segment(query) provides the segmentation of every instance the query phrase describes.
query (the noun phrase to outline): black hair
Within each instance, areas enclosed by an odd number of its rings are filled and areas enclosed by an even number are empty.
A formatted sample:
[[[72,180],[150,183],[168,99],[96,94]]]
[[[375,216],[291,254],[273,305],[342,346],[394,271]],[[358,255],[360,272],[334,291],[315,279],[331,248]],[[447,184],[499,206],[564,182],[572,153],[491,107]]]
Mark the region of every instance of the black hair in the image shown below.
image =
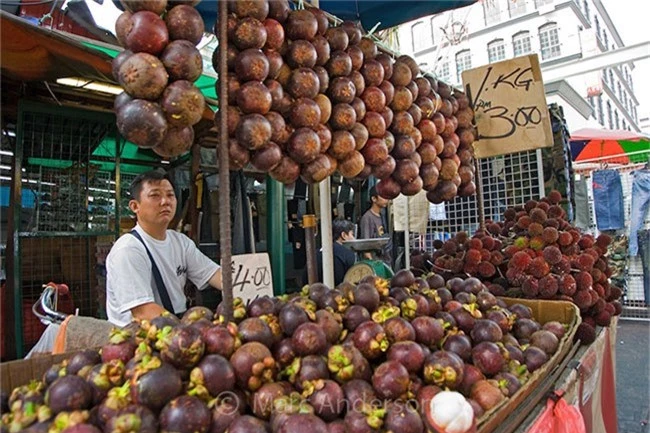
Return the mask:
[[[347,233],[354,230],[354,225],[351,221],[344,219],[337,218],[332,221],[332,225],[333,239],[335,242],[343,233]]]
[[[129,188],[130,198],[135,200],[139,200],[142,189],[143,184],[149,182],[158,183],[163,180],[167,180],[173,187],[173,183],[168,173],[164,171],[160,170],[152,170],[147,172],[139,174],[132,182]]]

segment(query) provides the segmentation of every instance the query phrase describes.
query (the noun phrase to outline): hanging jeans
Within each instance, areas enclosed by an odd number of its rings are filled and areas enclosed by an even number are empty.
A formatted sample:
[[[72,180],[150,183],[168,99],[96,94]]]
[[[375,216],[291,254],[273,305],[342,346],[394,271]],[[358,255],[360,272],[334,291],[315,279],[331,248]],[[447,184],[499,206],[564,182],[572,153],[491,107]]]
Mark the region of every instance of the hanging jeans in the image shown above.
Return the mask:
[[[601,231],[608,230],[616,230],[624,228],[625,223],[622,184],[619,172],[615,170],[607,169],[609,170],[598,170],[593,173],[593,193],[597,229]]]
[[[650,305],[650,229],[645,230],[639,230],[637,235],[638,243],[638,252],[641,257],[643,274],[644,300],[646,305]]]
[[[638,251],[637,233],[643,226],[650,204],[650,170],[646,169],[642,169],[634,172],[634,178],[632,188],[632,201],[630,221],[629,252],[630,256],[636,256]]]

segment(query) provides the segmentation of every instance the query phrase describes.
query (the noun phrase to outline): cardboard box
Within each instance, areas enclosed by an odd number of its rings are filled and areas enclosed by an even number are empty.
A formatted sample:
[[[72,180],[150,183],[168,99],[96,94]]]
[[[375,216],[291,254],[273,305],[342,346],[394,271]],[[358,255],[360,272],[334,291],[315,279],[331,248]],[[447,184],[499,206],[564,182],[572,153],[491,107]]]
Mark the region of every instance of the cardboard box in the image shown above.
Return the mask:
[[[561,341],[557,351],[546,364],[531,374],[529,381],[517,391],[514,396],[506,399],[486,413],[478,421],[478,433],[490,433],[498,426],[526,400],[530,395],[567,355],[573,345],[573,338],[578,326],[581,322],[580,312],[576,305],[571,302],[565,301],[533,300],[512,298],[501,298],[509,305],[518,303],[531,307],[535,320],[542,324],[551,321],[557,321],[569,326]]]
[[[9,393],[16,387],[27,384],[33,379],[40,379],[43,375],[51,366],[72,356],[72,353],[65,353],[56,355],[44,355],[33,358],[0,363],[0,387],[3,392]]]

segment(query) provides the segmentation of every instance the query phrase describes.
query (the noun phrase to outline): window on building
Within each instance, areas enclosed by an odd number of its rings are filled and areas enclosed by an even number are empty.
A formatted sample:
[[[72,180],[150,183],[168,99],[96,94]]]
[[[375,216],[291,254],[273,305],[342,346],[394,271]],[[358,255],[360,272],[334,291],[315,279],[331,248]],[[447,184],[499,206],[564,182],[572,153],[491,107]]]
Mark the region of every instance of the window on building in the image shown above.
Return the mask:
[[[461,75],[462,71],[466,70],[471,68],[471,55],[470,50],[465,50],[457,53],[455,57],[456,63],[457,82],[462,82],[462,78]]]
[[[420,22],[413,25],[411,29],[413,45],[413,51],[416,52],[426,49],[430,46],[430,40],[429,35],[423,22]]]
[[[588,0],[583,0],[583,11],[584,15],[590,23],[589,5]]]
[[[604,116],[602,98],[603,97],[599,96],[597,98],[597,118],[600,125],[604,126]]]
[[[489,62],[491,63],[499,61],[505,59],[506,55],[505,54],[505,43],[502,39],[498,39],[493,41],[488,44],[488,52]]]
[[[539,34],[541,54],[542,60],[545,60],[557,57],[561,55],[560,44],[557,26],[555,23],[549,23],[539,28]]]
[[[625,100],[623,98],[623,90],[622,85],[620,81],[618,81],[617,83],[617,87],[619,99],[621,101]]]
[[[444,62],[442,63],[438,63],[438,65],[436,71],[438,76],[442,81],[447,82],[447,83],[451,81],[450,68],[449,62]]]
[[[608,48],[608,36],[606,31],[603,31],[603,43],[605,47],[605,50],[609,49]],[[611,48],[614,49],[614,47]]]
[[[627,123],[625,119],[623,119],[622,124],[622,128],[623,130],[627,130],[629,129]]]
[[[609,129],[614,129],[613,115],[612,110],[612,106],[610,101],[607,101],[607,113]]]
[[[436,42],[436,38],[434,33],[434,29],[436,28],[434,23],[434,19],[433,17],[430,21],[431,37],[431,42],[432,46],[435,46]]]
[[[601,30],[599,21],[598,16],[594,15],[594,24],[596,32],[596,34],[599,39],[601,38]]]
[[[483,3],[485,21],[486,25],[489,25],[497,23],[501,21],[501,13],[499,4],[499,0],[490,0],[481,2]]]
[[[523,31],[525,32],[520,32],[514,35],[512,39],[514,54],[515,58],[516,57],[532,52],[530,36],[529,32]]]
[[[520,16],[526,13],[526,2],[522,0],[517,0],[513,1],[511,0],[508,2],[508,6],[510,17],[513,18],[519,16]]]
[[[544,5],[551,4],[552,4],[554,0],[535,0],[535,7],[538,8],[539,8]]]
[[[615,109],[614,112],[615,121],[615,125],[616,129],[620,129],[619,116],[618,110]]]

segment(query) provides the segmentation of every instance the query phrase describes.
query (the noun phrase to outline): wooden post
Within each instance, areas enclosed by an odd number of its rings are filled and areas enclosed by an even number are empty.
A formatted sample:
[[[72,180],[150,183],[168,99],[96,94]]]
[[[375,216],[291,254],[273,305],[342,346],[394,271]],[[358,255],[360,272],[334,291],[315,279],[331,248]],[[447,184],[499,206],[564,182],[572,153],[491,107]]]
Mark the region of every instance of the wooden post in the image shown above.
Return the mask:
[[[219,111],[218,115],[219,121],[219,131],[220,137],[219,144],[219,188],[220,198],[219,202],[220,220],[220,260],[222,268],[222,286],[224,307],[223,311],[226,321],[232,320],[233,310],[232,275],[232,266],[231,257],[232,253],[231,236],[230,182],[228,148],[229,139],[228,135],[227,112],[228,100],[227,77],[227,46],[228,42],[227,29],[227,20],[228,14],[226,1],[218,1],[218,26],[219,56],[218,85]]]

